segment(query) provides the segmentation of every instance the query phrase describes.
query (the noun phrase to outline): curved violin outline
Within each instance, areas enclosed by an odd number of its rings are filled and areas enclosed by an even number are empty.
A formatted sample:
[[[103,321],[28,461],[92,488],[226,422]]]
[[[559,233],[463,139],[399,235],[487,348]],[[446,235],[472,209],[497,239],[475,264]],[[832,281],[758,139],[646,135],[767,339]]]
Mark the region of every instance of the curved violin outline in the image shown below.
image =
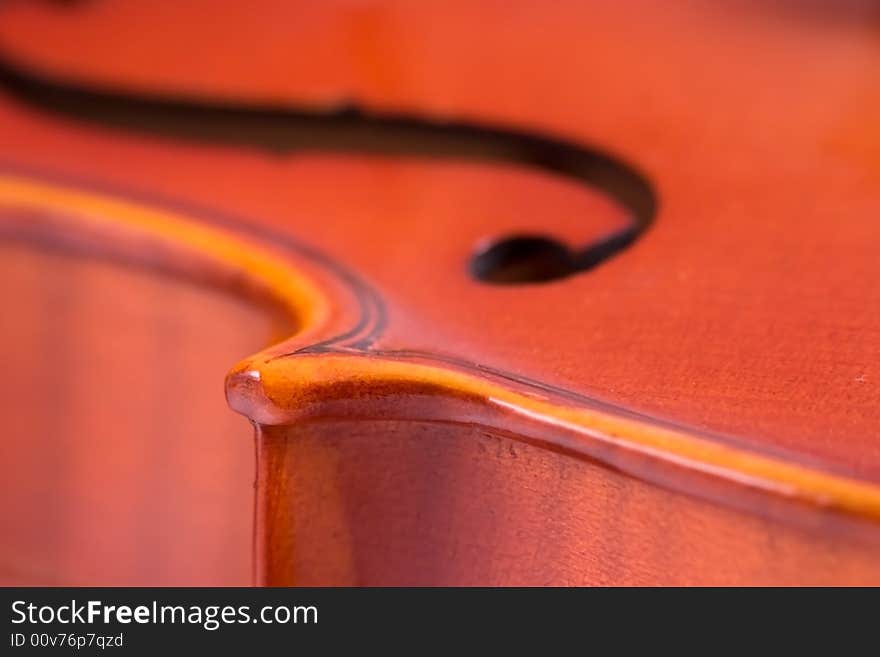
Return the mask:
[[[370,348],[386,322],[381,296],[351,271],[288,235],[280,235],[213,211],[206,211],[213,223],[264,238],[281,239],[285,248],[334,271],[354,292],[361,309],[356,324],[344,332],[304,345],[293,337],[237,365],[227,377],[227,395],[232,406],[258,423],[278,424],[323,414],[322,407],[339,401],[354,390],[369,392],[359,408],[370,415],[370,405],[425,392],[463,401],[460,416],[447,421],[479,421],[467,408],[470,404],[523,419],[523,433],[517,437],[584,458],[589,458],[654,484],[751,511],[791,520],[791,513],[780,515],[747,495],[741,499],[704,487],[706,478],[763,496],[769,493],[790,501],[841,511],[848,515],[880,522],[880,486],[836,472],[826,464],[805,462],[804,456],[758,447],[739,439],[690,429],[509,372],[439,354]],[[64,83],[28,73],[0,57],[0,82],[22,99],[47,109],[106,125],[183,137],[206,139],[244,117],[256,134],[230,132],[225,143],[280,148],[273,129],[290,130],[289,122],[304,121],[307,131],[322,130],[333,133],[349,126],[365,141],[361,148],[321,146],[319,150],[394,153],[371,141],[373,129],[425,137],[444,148],[430,156],[463,157],[446,142],[462,135],[467,144],[489,144],[492,158],[483,151],[477,159],[528,164],[599,187],[631,211],[634,224],[582,251],[588,268],[598,265],[628,246],[652,223],[657,203],[649,184],[633,170],[604,155],[559,141],[468,124],[438,124],[397,117],[376,117],[349,110],[328,114],[295,112],[285,109],[212,106],[184,100],[142,99]],[[172,130],[154,123],[153,111],[173,117]],[[206,217],[201,209],[169,203],[196,217]],[[414,153],[404,140],[396,154],[427,155],[420,149]],[[426,408],[420,405],[415,417],[424,419]],[[270,290],[278,283],[271,277],[264,282]],[[258,279],[265,273],[251,269],[247,272]],[[301,276],[293,266],[291,275]]]
[[[323,416],[341,402],[353,418],[365,419],[398,418],[491,425],[486,420],[502,416],[521,421],[512,437],[581,458],[593,460],[641,480],[728,506],[807,526],[825,526],[829,519],[785,506],[782,513],[766,497],[843,512],[846,516],[880,522],[880,486],[837,473],[822,464],[810,464],[781,450],[758,450],[738,439],[687,428],[509,372],[442,355],[408,351],[385,351],[358,346],[358,335],[375,327],[378,294],[347,268],[290,236],[259,228],[241,218],[212,210],[66,177],[61,178],[6,165],[0,179],[0,199],[6,207],[78,226],[121,228],[159,240],[176,249],[198,254],[232,271],[240,285],[245,277],[257,282],[293,315],[301,317],[305,306],[327,292],[291,262],[248,238],[255,238],[325,269],[359,299],[361,313],[353,329],[321,340],[322,326],[313,326],[239,363],[227,376],[227,397],[232,407],[260,425],[282,424]],[[430,403],[397,404],[408,397],[442,398],[445,402],[441,415],[433,418]],[[302,345],[317,335],[319,342]]]

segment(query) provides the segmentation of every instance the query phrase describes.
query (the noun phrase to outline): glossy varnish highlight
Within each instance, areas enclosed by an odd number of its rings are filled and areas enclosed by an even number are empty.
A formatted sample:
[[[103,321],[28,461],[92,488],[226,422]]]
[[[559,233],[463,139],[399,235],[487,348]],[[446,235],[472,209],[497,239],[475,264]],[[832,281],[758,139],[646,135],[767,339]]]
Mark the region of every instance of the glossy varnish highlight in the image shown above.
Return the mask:
[[[872,3],[608,3],[442,3],[266,3],[259,6],[118,1],[60,10],[29,2],[4,5],[0,44],[5,55],[31,73],[131,95],[181,97],[209,105],[337,111],[343,105],[440,122],[450,119],[553,137],[604,152],[645,175],[660,199],[654,222],[638,241],[595,269],[544,285],[500,287],[479,283],[467,271],[472,254],[514,234],[547,235],[564,244],[590,244],[616,232],[627,219],[602,189],[513,164],[273,150],[246,144],[198,142],[87,123],[9,95],[0,100],[0,146],[19,187],[58,186],[51,198],[87,198],[79,223],[127,226],[101,243],[144,230],[138,213],[176,217],[146,227],[165,244],[183,243],[160,264],[249,297],[257,296],[297,318],[295,334],[250,357],[262,342],[235,355],[226,390],[232,406],[259,424],[257,582],[261,583],[876,583],[880,470],[880,353],[879,222],[880,217],[876,11]],[[17,198],[6,223],[18,237],[40,193]],[[223,226],[193,243],[183,226]]]

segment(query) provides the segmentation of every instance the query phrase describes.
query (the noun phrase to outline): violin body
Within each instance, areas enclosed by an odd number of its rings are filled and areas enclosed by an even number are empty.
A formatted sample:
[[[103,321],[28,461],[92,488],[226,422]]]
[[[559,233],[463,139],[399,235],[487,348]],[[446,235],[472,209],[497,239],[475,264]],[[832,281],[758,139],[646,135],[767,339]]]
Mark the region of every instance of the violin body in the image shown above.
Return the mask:
[[[690,2],[672,7],[649,2],[371,2],[149,3],[109,0],[66,4],[11,2],[0,5],[0,244],[4,274],[3,393],[5,415],[2,580],[6,584],[165,585],[488,585],[880,584],[880,127],[878,14],[866,2]]]

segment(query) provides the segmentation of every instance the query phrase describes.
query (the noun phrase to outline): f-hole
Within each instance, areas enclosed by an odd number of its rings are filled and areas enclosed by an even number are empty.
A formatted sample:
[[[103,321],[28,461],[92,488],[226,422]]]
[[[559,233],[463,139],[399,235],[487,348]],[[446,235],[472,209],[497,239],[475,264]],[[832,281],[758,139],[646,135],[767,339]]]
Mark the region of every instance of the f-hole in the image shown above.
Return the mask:
[[[327,112],[277,105],[231,105],[193,97],[131,94],[51,77],[30,69],[0,55],[0,83],[21,100],[46,110],[109,127],[194,141],[248,146],[280,154],[304,150],[508,163],[532,168],[563,177],[603,192],[624,209],[631,222],[603,240],[569,247],[548,236],[509,235],[471,258],[468,245],[461,246],[472,277],[482,282],[508,285],[556,280],[594,268],[633,244],[651,224],[656,212],[656,197],[649,182],[636,169],[607,153],[550,136],[467,122],[443,122],[415,116],[377,113],[354,106]]]

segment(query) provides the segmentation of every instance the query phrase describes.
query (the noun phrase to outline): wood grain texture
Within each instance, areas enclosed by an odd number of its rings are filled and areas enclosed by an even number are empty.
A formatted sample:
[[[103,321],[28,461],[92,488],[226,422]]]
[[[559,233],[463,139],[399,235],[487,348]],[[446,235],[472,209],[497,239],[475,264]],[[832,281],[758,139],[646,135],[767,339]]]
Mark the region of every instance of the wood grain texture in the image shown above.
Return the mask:
[[[265,2],[260,12],[236,3],[155,7],[124,0],[63,11],[21,2],[6,6],[0,31],[4,51],[47,71],[137,91],[168,91],[241,102],[279,100],[324,105],[348,98],[364,105],[538,128],[618,154],[647,172],[662,197],[660,213],[649,239],[606,268],[556,284],[506,291],[472,283],[463,265],[481,240],[510,232],[549,232],[569,242],[599,233],[616,219],[584,190],[525,172],[424,162],[308,156],[270,157],[241,149],[203,148],[79,129],[8,106],[3,139],[5,157],[228,209],[269,225],[306,234],[309,242],[362,272],[394,303],[395,319],[383,342],[408,348],[433,349],[524,373],[656,415],[754,440],[755,447],[780,447],[851,474],[877,480],[880,458],[875,439],[878,390],[876,247],[879,236],[876,162],[877,50],[871,2],[801,3],[691,2],[669,9],[650,2],[562,4],[551,13],[542,2],[519,3],[515,11],[490,3],[305,3]],[[243,27],[262,35],[240,53],[223,47]],[[194,31],[186,26],[208,11],[215,18]],[[453,289],[441,302],[427,291]],[[552,341],[534,326],[551,327]],[[136,171],[118,167],[135,159]],[[268,23],[286,29],[261,32]],[[484,25],[504,25],[487,34]]]
[[[4,412],[0,459],[2,466],[0,581],[3,585],[245,585],[251,582],[253,453],[246,421],[226,413],[219,385],[230,358],[257,345],[271,333],[271,324],[260,312],[239,301],[169,277],[23,243],[0,241],[0,271],[3,277],[2,360],[7,374],[0,385]]]
[[[779,522],[731,510],[658,488],[585,460],[529,444],[489,428],[441,423],[378,421],[372,423],[330,421],[264,428],[259,435],[261,493],[258,511],[260,583],[274,585],[498,585],[515,586],[652,585],[708,585],[877,584],[880,580],[876,540],[845,539],[828,517],[823,531],[804,531]]]
[[[442,9],[415,2],[265,3],[258,12],[245,5],[94,3],[70,12],[17,2],[1,8],[0,45],[18,61],[47,74],[136,93],[178,94],[207,102],[333,108],[346,101],[371,110],[468,120],[551,134],[614,154],[646,173],[661,198],[654,226],[633,248],[591,272],[544,285],[503,289],[470,279],[467,261],[486,241],[516,233],[547,233],[568,244],[598,238],[620,227],[621,210],[596,190],[522,167],[355,155],[282,154],[236,146],[189,143],[110,130],[31,110],[10,97],[0,99],[0,144],[11,169],[44,172],[149,199],[168,197],[192,207],[195,222],[218,208],[252,228],[297,240],[353,274],[359,283],[295,254],[289,274],[301,283],[284,302],[308,318],[293,338],[243,361],[228,380],[231,404],[262,424],[260,581],[270,583],[465,582],[488,583],[876,583],[877,496],[880,489],[880,286],[880,217],[876,9],[866,2],[819,3],[688,2],[672,7],[635,1],[624,3],[444,3]],[[367,348],[335,341],[336,355],[314,349],[357,320],[364,289],[382,306]],[[456,496],[482,501],[459,516],[432,516],[426,481]],[[526,452],[531,469],[476,453],[482,430],[494,441]],[[261,35],[239,52],[224,47],[243,33]],[[246,285],[276,280],[248,269]],[[372,474],[379,488],[370,492],[359,477]],[[216,19],[190,29],[207,11]],[[401,569],[380,566],[388,553]],[[501,521],[488,509],[507,509]]]

